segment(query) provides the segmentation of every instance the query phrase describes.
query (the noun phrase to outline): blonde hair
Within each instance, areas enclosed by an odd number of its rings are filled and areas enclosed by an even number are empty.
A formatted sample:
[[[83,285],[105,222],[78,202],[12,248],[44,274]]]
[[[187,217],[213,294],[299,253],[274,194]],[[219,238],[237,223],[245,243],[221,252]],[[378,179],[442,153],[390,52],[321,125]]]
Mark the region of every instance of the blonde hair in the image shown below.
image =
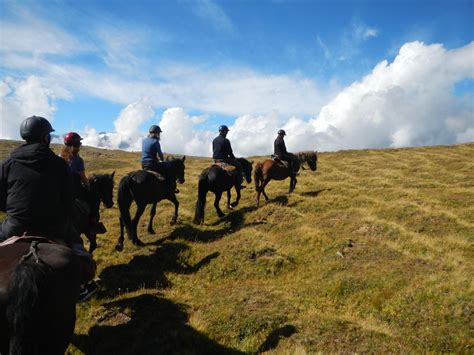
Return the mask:
[[[74,155],[73,148],[72,146],[63,145],[60,152],[60,157],[64,159],[67,163],[68,162],[72,159]]]

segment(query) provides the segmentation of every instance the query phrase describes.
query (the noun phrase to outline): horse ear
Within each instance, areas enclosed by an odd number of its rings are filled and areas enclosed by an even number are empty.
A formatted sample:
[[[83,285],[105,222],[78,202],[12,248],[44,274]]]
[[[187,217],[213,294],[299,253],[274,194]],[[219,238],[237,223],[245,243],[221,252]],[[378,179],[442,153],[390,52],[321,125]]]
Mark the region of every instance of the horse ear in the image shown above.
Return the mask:
[[[187,156],[183,156],[182,161],[184,162],[186,157]]]
[[[254,161],[250,161],[250,164],[253,165]]]
[[[111,175],[112,180],[113,179],[115,174],[115,171],[113,171]]]

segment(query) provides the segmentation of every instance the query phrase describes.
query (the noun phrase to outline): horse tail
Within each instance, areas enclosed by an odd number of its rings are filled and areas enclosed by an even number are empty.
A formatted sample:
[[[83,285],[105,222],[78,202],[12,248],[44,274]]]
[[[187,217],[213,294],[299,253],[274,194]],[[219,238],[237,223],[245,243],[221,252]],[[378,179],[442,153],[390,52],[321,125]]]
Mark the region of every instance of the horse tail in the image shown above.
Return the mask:
[[[254,171],[254,180],[256,191],[259,192],[261,188],[260,186],[262,181],[263,181],[262,164],[260,162],[256,164]]]
[[[133,201],[132,189],[132,185],[133,181],[129,175],[125,175],[121,180],[119,184],[118,191],[118,196],[117,200],[119,208],[120,213],[120,217],[122,221],[125,225],[131,225],[131,218],[129,209]]]
[[[195,224],[199,224],[204,221],[205,207],[206,201],[206,197],[208,190],[208,184],[207,175],[208,174],[204,173],[199,177],[198,186],[198,198],[196,203],[195,212],[195,216],[193,222]]]
[[[9,291],[10,294],[6,312],[7,319],[11,327],[10,354],[19,354],[34,353],[37,345],[34,339],[34,335],[37,331],[34,324],[39,321],[38,317],[40,292],[40,288],[46,276],[47,268],[46,264],[34,262],[29,259],[24,261],[20,261],[12,275]]]

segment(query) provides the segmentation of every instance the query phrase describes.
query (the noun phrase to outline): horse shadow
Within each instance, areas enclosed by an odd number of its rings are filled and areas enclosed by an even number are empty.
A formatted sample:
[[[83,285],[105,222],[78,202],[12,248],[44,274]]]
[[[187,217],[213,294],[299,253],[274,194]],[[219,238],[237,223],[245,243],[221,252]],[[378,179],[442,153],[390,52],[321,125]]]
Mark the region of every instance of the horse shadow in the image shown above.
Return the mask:
[[[276,348],[281,338],[287,338],[291,336],[296,332],[296,328],[292,325],[289,324],[274,330],[268,335],[266,339],[258,349],[257,353],[262,353]]]
[[[244,354],[244,353],[219,344],[193,328],[187,323],[189,318],[184,305],[177,304],[163,297],[159,294],[147,294],[107,303],[102,306],[106,309],[96,325],[91,328],[87,335],[74,335],[72,342],[79,350],[88,355],[101,354],[212,354]]]
[[[314,191],[309,191],[300,193],[301,197],[302,196],[317,197],[322,192],[327,190],[330,191],[330,189],[322,189]]]
[[[114,297],[119,294],[126,293],[146,288],[162,288],[172,286],[165,275],[166,272],[172,272],[180,274],[193,274],[219,256],[218,252],[210,254],[194,265],[190,265],[184,261],[180,259],[179,255],[190,248],[186,245],[178,242],[168,243],[165,242],[158,246],[153,255],[137,255],[127,264],[122,264],[110,266],[104,269],[99,276],[101,286],[97,292],[97,297],[101,298]]]
[[[191,242],[196,242],[207,243],[219,240],[220,239],[227,235],[235,232],[244,227],[244,215],[257,209],[255,206],[249,206],[229,213],[212,224],[210,225],[216,226],[226,222],[226,226],[217,230],[202,230],[190,224],[186,224],[178,227],[171,232],[170,235],[160,240],[160,244],[164,240],[183,240]]]
[[[287,206],[289,201],[288,196],[284,195],[281,195],[269,200],[267,203],[271,203],[276,204],[282,206]]]

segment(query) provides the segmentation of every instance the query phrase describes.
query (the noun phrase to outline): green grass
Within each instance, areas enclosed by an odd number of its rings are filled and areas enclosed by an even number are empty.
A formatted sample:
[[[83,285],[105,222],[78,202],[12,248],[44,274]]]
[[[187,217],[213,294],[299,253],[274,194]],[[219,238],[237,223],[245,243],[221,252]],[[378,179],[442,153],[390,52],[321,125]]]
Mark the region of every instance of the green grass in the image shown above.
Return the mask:
[[[109,232],[99,237],[99,249],[95,252],[101,288],[96,297],[79,307],[74,339],[69,349],[71,353],[164,353],[269,352],[282,353],[346,352],[445,352],[472,353],[474,349],[473,299],[474,221],[474,143],[460,145],[404,149],[368,150],[319,153],[318,172],[303,171],[293,194],[286,194],[289,181],[269,183],[267,191],[271,201],[256,209],[254,185],[244,190],[240,206],[222,219],[217,218],[212,202],[213,196],[208,195],[205,225],[191,225],[197,193],[197,179],[201,170],[211,164],[209,159],[190,157],[186,159],[186,183],[181,186],[179,223],[175,226],[168,225],[174,209],[170,202],[159,203],[155,223],[156,235],[146,234],[147,211],[139,226],[139,235],[147,245],[139,249],[126,241],[124,252],[118,253],[113,249],[118,236],[118,207],[102,210],[102,218]],[[81,151],[89,173],[116,171],[116,186],[123,175],[139,167],[139,154],[86,148]],[[0,158],[4,157],[17,143],[1,141]]]

